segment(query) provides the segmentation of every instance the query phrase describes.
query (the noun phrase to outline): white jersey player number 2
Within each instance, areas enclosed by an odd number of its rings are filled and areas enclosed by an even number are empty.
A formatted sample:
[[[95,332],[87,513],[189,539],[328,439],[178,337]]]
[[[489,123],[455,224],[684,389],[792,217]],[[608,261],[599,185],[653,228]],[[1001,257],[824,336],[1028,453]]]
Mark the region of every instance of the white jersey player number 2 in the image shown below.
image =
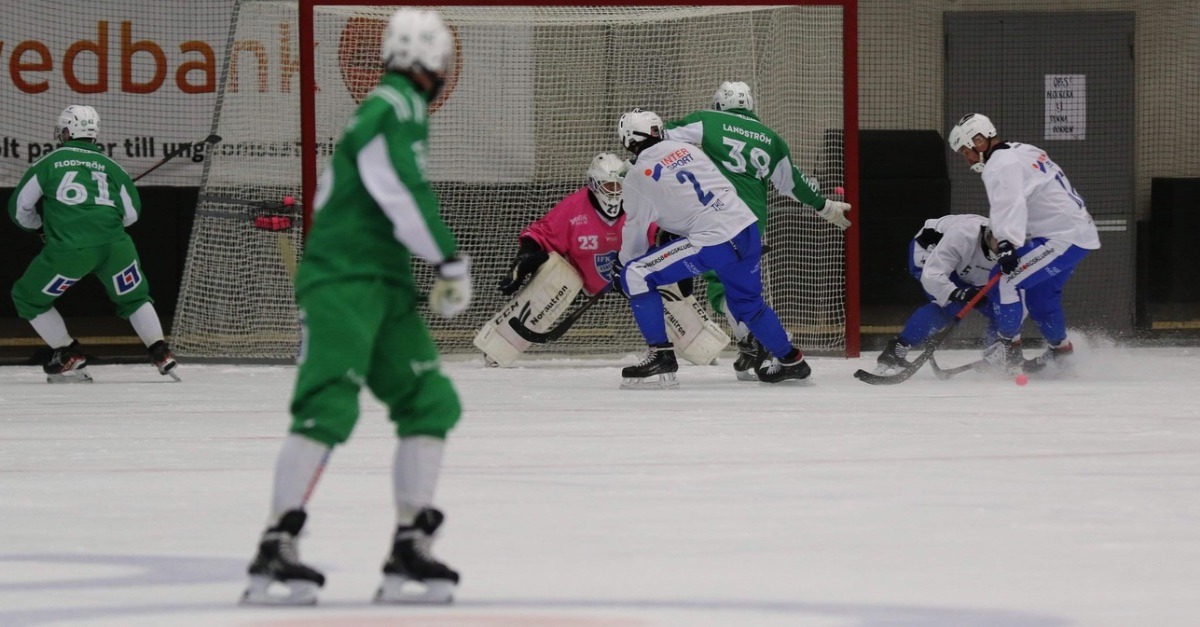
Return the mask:
[[[707,206],[713,201],[715,194],[711,192],[705,192],[693,173],[685,169],[681,169],[676,172],[675,177],[678,182],[682,184],[691,183],[699,201],[702,205]],[[656,165],[652,177],[656,181],[660,180],[662,169],[662,165]],[[723,204],[718,202],[713,208],[718,211],[723,208]]]

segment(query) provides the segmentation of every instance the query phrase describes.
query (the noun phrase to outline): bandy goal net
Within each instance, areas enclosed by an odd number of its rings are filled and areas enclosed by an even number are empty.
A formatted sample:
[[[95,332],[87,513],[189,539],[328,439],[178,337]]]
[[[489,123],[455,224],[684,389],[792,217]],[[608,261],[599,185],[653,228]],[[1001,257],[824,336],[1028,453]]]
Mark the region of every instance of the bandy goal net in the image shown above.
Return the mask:
[[[444,94],[432,107],[428,172],[441,199],[441,213],[473,261],[475,298],[468,312],[451,320],[427,317],[443,352],[471,353],[473,335],[507,301],[495,287],[514,255],[520,230],[584,184],[586,167],[598,151],[628,156],[615,138],[619,115],[635,107],[651,109],[668,121],[710,106],[712,95],[722,81],[741,80],[752,85],[759,117],[789,143],[795,164],[828,194],[854,180],[844,146],[853,145],[854,103],[845,33],[854,19],[839,2],[785,6],[619,7],[437,7],[455,35],[456,54]],[[183,355],[244,358],[288,358],[296,355],[299,333],[291,281],[277,243],[280,233],[293,245],[282,247],[284,258],[303,248],[301,220],[257,224],[247,217],[247,203],[273,204],[288,195],[307,203],[345,123],[379,79],[379,45],[386,20],[398,6],[242,0],[235,11],[232,52],[218,106],[216,131],[225,141],[213,148],[194,227],[174,331],[175,348]],[[843,233],[797,204],[772,193],[764,270],[769,300],[799,344],[808,350],[839,353],[857,350],[856,290]],[[625,301],[615,297],[597,303],[561,340],[538,349],[568,354],[618,353],[645,347]],[[277,42],[282,52],[275,67],[250,42]],[[418,282],[428,288],[432,272],[418,261]],[[279,89],[262,89],[265,80],[279,81]],[[250,205],[252,211],[284,213]]]

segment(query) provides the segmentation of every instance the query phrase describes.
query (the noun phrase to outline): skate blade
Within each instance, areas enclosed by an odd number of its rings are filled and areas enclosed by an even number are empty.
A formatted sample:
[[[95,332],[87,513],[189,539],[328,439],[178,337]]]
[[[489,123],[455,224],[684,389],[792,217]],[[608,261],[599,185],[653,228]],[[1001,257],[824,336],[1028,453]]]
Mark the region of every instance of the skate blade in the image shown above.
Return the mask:
[[[175,382],[181,382],[181,378],[175,373],[174,369],[161,374],[171,378]]]
[[[80,368],[69,373],[59,374],[47,374],[47,383],[92,383],[93,380],[89,372],[84,368]]]
[[[423,582],[393,575],[386,575],[374,598],[374,602],[378,604],[448,604],[452,602],[458,584],[448,580],[428,580]]]
[[[762,383],[772,385],[786,384],[787,386],[791,387],[795,386],[804,387],[814,386],[811,376],[801,378],[790,376],[779,379],[763,381],[764,380],[758,380]]]
[[[674,389],[678,387],[678,382],[675,373],[660,374],[656,377],[634,378],[625,378],[620,387],[622,389],[634,389],[638,390],[655,389]]]
[[[317,601],[317,592],[320,588],[315,582],[300,580],[293,580],[286,582],[277,581],[269,577],[251,576],[249,584],[240,601],[244,605],[293,606],[315,605]]]
[[[759,380],[753,369],[753,368],[747,370],[741,371],[735,371],[737,380],[742,381],[752,381],[757,382]]]

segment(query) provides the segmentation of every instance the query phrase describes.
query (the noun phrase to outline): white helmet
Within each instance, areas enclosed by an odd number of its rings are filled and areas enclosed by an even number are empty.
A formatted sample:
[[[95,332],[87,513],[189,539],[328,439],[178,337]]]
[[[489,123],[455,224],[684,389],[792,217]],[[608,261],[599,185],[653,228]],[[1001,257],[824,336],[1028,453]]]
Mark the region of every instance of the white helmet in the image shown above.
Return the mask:
[[[62,131],[67,130],[71,139],[86,138],[95,139],[98,135],[98,125],[99,119],[96,111],[93,107],[84,105],[69,105],[60,115],[55,128],[55,139],[61,141]]]
[[[996,129],[988,117],[981,114],[973,113],[964,116],[951,130],[948,138],[948,142],[953,151],[958,152],[965,147],[975,151],[973,138],[978,134],[986,138],[996,137],[997,133]],[[980,161],[970,166],[973,172],[982,172],[984,164],[981,156]]]
[[[652,137],[662,137],[663,129],[663,123],[661,117],[653,112],[636,108],[631,111],[622,115],[618,125],[618,137],[624,147],[632,151],[634,146]]]
[[[722,83],[714,95],[712,108],[716,110],[727,110],[737,108],[753,111],[754,103],[750,88],[747,83],[739,81],[727,82]]]
[[[396,71],[419,69],[438,74],[444,73],[447,69],[453,52],[453,36],[436,11],[404,8],[397,11],[390,19],[383,35],[381,50],[381,60],[386,69]]]
[[[602,214],[611,219],[618,217],[622,209],[621,202],[622,181],[628,169],[628,163],[611,153],[601,152],[594,157],[587,172],[587,186],[598,203]]]

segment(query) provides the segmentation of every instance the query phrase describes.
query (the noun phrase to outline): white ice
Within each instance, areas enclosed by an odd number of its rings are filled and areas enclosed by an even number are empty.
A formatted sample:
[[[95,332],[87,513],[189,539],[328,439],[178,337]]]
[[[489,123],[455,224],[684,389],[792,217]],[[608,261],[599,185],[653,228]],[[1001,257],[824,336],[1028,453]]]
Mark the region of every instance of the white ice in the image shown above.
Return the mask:
[[[286,431],[293,367],[180,365],[183,384],[166,383],[149,365],[93,367],[94,385],[46,385],[38,368],[0,367],[0,626],[339,625],[598,627],[637,626],[1187,626],[1200,624],[1200,352],[1193,348],[1125,349],[1110,347],[1080,348],[1076,378],[1032,381],[1025,387],[971,373],[941,382],[926,369],[903,385],[871,387],[850,377],[874,359],[815,358],[810,386],[736,382],[726,359],[717,367],[682,367],[677,391],[619,391],[619,366],[637,360],[543,361],[508,370],[485,369],[478,360],[445,364],[465,400],[465,416],[450,441],[438,502],[449,518],[434,551],[464,574],[456,604],[437,608],[379,607],[370,604],[393,525],[389,464],[394,440],[381,405],[366,395],[357,433],[332,459],[314,496],[301,555],[329,576],[317,608],[244,609],[236,604],[266,513],[275,455]],[[943,365],[966,363],[973,352],[942,353]]]

